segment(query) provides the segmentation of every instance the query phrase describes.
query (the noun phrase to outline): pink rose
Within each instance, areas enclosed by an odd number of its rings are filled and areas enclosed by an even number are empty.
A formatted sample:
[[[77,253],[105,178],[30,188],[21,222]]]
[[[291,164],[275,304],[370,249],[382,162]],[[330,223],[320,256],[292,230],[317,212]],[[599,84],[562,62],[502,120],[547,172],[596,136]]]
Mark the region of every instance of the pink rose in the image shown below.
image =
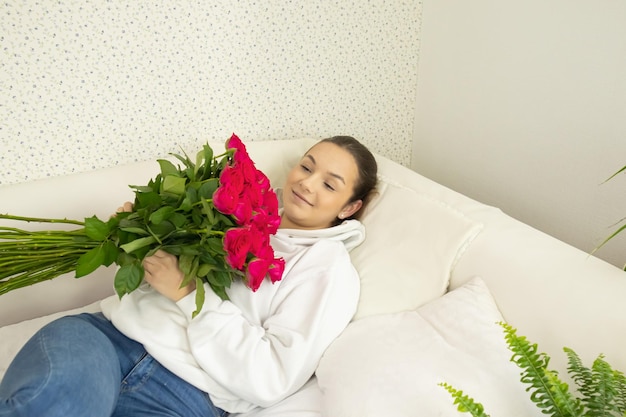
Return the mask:
[[[274,256],[274,252],[272,247],[269,244],[269,239],[268,241],[263,244],[264,245],[259,246],[252,251],[253,255],[257,258],[260,258],[269,261],[273,260]]]
[[[244,181],[243,172],[233,167],[234,166],[226,165],[220,174],[219,181],[221,185],[228,185],[239,193],[243,190],[244,186]]]
[[[272,234],[276,233],[280,224],[281,219],[277,209],[279,209],[277,197],[275,193],[272,189],[265,191],[263,204],[266,215],[266,229],[268,233]]]
[[[268,178],[262,171],[258,170],[256,170],[256,177],[255,181],[263,192],[270,190],[270,182]]]
[[[248,286],[253,290],[251,291],[257,291],[264,279],[268,272],[270,264],[267,260],[259,258],[255,258],[249,262],[246,271],[246,278]]]
[[[268,247],[271,249],[269,242],[269,237],[266,232],[258,228],[253,225],[249,225],[251,243],[249,252],[256,257],[263,258],[265,254]]]
[[[274,254],[273,249],[268,245],[260,255],[249,262],[246,271],[246,278],[248,285],[253,291],[257,290],[266,276],[269,276],[272,283],[274,283],[281,280],[285,264],[284,259],[280,258],[274,259]]]
[[[285,263],[284,258],[277,258],[272,261],[268,270],[269,275],[272,283],[274,283],[281,280],[284,271]]]
[[[239,191],[228,184],[224,184],[215,191],[213,195],[213,204],[217,210],[226,215],[231,215],[235,210],[239,202]]]
[[[251,159],[243,160],[235,158],[235,162],[234,165],[236,169],[240,171],[243,177],[246,184],[253,184],[257,186],[257,170],[253,163]],[[236,158],[237,153],[235,153]]]
[[[261,190],[256,184],[252,183],[247,183],[244,190],[245,197],[248,201],[253,210],[259,207],[263,204],[263,195]]]
[[[250,249],[253,242],[249,228],[232,228],[225,232],[224,239],[224,248],[227,253],[225,258],[228,264],[233,268],[238,270],[242,270],[247,258]]]
[[[249,221],[250,224],[261,231],[267,232],[266,228],[268,218],[266,213],[264,209],[260,208],[256,208],[255,212],[254,212]]]
[[[248,224],[253,214],[253,210],[251,205],[248,199],[247,199],[244,194],[243,198],[240,198],[238,203],[232,214],[236,221],[238,225]]]
[[[234,149],[235,151],[233,158],[236,163],[249,163],[253,165],[252,161],[248,154],[245,146],[238,136],[233,133],[230,139],[227,141],[226,146],[229,149]]]

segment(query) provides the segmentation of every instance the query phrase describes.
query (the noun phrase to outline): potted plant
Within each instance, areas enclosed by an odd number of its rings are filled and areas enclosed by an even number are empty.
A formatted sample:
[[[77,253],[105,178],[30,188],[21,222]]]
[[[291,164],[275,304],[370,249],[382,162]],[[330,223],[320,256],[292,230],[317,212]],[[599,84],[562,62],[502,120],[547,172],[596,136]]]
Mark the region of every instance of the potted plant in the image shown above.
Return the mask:
[[[531,400],[544,414],[555,417],[605,417],[626,416],[626,378],[622,372],[613,369],[604,359],[603,355],[599,355],[590,368],[584,366],[578,355],[572,349],[563,348],[568,357],[568,372],[577,386],[577,391],[572,391],[568,385],[560,379],[556,371],[548,369],[550,358],[547,354],[538,352],[537,345],[528,341],[526,337],[517,335],[517,330],[505,322],[499,322],[504,330],[506,342],[513,355],[511,359],[521,370],[521,382],[527,385]],[[446,383],[440,383],[451,395],[459,411],[469,413],[475,417],[490,417],[485,412],[483,405],[466,395],[460,390]]]

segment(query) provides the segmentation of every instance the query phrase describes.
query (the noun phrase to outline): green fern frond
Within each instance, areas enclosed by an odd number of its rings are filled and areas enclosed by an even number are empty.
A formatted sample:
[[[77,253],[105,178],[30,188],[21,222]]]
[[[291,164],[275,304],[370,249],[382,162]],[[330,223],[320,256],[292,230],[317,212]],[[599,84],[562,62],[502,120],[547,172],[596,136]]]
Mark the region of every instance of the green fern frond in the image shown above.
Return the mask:
[[[592,372],[588,367],[584,366],[578,354],[571,349],[566,347],[562,348],[568,357],[568,368],[567,366],[568,373],[572,378],[578,387],[579,392],[583,395],[583,402],[587,402],[584,400],[591,395],[593,380]]]
[[[484,412],[484,408],[482,404],[478,403],[468,396],[463,393],[463,391],[456,389],[447,383],[439,383],[439,385],[446,389],[451,395],[454,401],[454,404],[457,405],[457,410],[461,412],[468,412],[474,417],[491,417]]]
[[[604,359],[604,355],[600,355],[592,364],[593,387],[593,393],[587,405],[591,416],[605,416],[607,411],[612,412],[618,412],[619,408],[616,403],[619,393],[616,378],[616,373]]]
[[[584,407],[580,399],[574,397],[570,391],[568,385],[559,379],[557,372],[548,370],[545,370],[545,375],[551,386],[551,391],[557,409],[564,415],[571,417],[592,417],[584,413]]]
[[[517,335],[517,330],[507,323],[503,322],[498,323],[503,327],[505,334],[505,339],[510,349],[513,353],[511,360],[522,370],[521,375],[521,382],[528,385],[526,390],[531,393],[530,398],[544,414],[548,414],[554,417],[570,417],[557,401],[553,392],[553,384],[546,374],[550,358],[544,353],[537,353],[537,344],[533,344],[528,341],[526,337]],[[556,375],[554,377],[558,379]]]
[[[615,402],[619,412],[626,416],[626,376],[621,372],[617,370],[614,370],[615,377],[615,381],[616,389],[618,393]]]

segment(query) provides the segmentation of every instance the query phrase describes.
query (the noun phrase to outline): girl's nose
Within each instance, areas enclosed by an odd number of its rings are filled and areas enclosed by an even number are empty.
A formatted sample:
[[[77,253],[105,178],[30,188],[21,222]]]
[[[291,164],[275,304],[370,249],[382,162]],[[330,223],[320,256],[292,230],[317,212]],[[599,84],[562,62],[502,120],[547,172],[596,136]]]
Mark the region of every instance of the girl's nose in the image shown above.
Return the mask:
[[[311,186],[311,177],[309,177],[302,179],[300,182],[300,184],[303,190],[307,192],[311,192],[312,187]]]

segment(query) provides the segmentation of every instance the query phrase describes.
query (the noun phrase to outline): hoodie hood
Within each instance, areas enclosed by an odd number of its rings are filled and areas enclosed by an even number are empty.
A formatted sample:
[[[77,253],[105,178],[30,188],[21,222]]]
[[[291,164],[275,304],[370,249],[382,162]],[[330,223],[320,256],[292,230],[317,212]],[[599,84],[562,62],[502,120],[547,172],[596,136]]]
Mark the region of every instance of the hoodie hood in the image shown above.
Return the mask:
[[[309,230],[307,229],[279,229],[275,237],[282,240],[284,238],[289,239],[291,243],[300,246],[310,246],[322,239],[328,239],[343,242],[345,247],[349,251],[361,244],[365,238],[365,227],[360,221],[352,219],[346,220],[341,224],[329,228]]]

